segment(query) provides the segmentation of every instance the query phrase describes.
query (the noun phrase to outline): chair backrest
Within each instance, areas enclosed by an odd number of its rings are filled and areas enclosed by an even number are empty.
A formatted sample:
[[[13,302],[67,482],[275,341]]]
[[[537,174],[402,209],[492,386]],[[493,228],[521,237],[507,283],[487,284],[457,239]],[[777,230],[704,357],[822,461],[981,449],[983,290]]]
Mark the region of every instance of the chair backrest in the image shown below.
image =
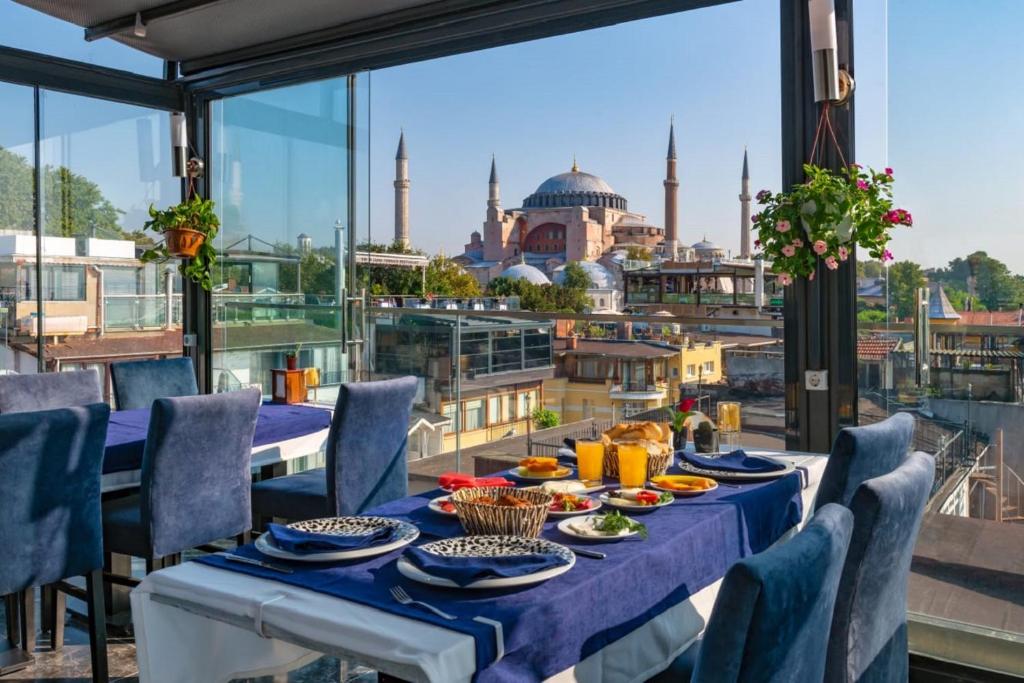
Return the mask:
[[[826,680],[838,683],[875,681],[897,683],[908,680],[908,659],[906,623],[907,585],[915,543],[934,478],[935,464],[932,455],[916,451],[891,473],[864,482],[857,490],[850,505],[854,518],[854,529],[843,572],[833,617],[828,650]]]
[[[257,388],[228,393],[157,399],[153,404],[142,464],[141,502],[143,527],[150,532],[149,543],[153,557],[161,557],[244,532],[251,528],[251,449],[262,394]]]
[[[340,515],[357,514],[377,505],[406,496],[408,490],[406,457],[409,422],[418,381],[412,376],[381,381],[350,383],[341,385],[326,446],[328,509]]]
[[[825,669],[825,651],[834,603],[853,524],[851,511],[838,505],[828,505],[819,510],[800,533],[790,540],[736,563],[725,576],[703,638],[692,680],[696,683],[730,683],[744,681],[760,681],[778,683],[821,683]]]
[[[915,424],[914,417],[908,413],[898,413],[883,421],[872,425],[842,429],[836,438],[818,489],[815,501],[815,510],[828,503],[838,503],[848,507],[856,489],[865,481],[891,472],[902,463],[908,454]]]
[[[119,410],[149,409],[155,399],[198,395],[198,389],[192,359],[187,357],[164,359],[111,363],[111,376],[114,393]]]
[[[103,402],[103,394],[98,372],[94,369],[79,371],[29,374],[21,375],[0,375],[0,414],[48,410],[67,407],[89,405]]]
[[[101,468],[110,409],[105,403],[86,406],[0,415],[0,553],[0,594],[5,594],[83,574],[102,566]]]

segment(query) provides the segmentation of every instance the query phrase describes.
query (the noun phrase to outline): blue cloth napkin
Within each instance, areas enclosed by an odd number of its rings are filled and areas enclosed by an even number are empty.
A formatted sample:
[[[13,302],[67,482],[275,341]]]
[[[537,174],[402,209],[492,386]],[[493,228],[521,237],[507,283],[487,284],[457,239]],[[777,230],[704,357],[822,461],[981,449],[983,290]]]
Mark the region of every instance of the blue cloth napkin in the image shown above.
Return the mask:
[[[553,554],[529,554],[510,556],[482,557],[447,557],[428,552],[416,547],[409,547],[402,555],[420,569],[436,577],[446,578],[463,587],[479,580],[491,578],[507,578],[527,575],[569,563],[566,559]]]
[[[680,455],[689,464],[703,469],[727,472],[746,473],[766,473],[778,471],[786,468],[783,464],[769,459],[756,456],[748,456],[741,448],[720,457],[712,458],[684,451]]]
[[[300,555],[334,551],[352,550],[374,546],[390,542],[394,537],[398,527],[386,527],[366,535],[334,535],[303,531],[281,525],[270,523],[267,527],[268,531],[276,546],[280,549]]]

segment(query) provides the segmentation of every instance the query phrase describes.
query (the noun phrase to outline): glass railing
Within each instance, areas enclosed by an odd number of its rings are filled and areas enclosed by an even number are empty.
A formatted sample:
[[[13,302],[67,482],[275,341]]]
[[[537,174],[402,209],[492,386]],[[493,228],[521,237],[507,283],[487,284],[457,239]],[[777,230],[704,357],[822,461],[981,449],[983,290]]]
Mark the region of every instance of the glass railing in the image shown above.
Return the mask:
[[[103,297],[103,327],[105,331],[159,329],[180,328],[182,321],[182,297],[179,293],[169,296],[163,294],[152,295],[107,295]]]

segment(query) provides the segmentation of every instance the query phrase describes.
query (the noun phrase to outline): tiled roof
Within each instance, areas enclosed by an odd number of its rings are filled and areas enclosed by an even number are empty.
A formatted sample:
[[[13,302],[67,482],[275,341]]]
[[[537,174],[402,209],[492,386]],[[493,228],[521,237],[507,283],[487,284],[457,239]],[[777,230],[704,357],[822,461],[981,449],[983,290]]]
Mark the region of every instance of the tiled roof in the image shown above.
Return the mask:
[[[1021,322],[1022,316],[1019,311],[1014,310],[1010,311],[965,311],[960,313],[960,320],[959,324],[966,325],[979,325],[1002,326],[1024,327]]]
[[[900,339],[895,337],[877,336],[870,337],[859,337],[857,340],[857,359],[878,361],[887,359],[888,354],[898,349],[901,343]]]
[[[68,336],[63,342],[45,344],[45,353],[46,360],[58,359],[64,362],[136,357],[141,356],[180,356],[182,351],[182,331],[174,330],[151,332],[110,333],[100,337],[80,337]],[[26,351],[34,355],[36,347],[34,343],[19,345]]]

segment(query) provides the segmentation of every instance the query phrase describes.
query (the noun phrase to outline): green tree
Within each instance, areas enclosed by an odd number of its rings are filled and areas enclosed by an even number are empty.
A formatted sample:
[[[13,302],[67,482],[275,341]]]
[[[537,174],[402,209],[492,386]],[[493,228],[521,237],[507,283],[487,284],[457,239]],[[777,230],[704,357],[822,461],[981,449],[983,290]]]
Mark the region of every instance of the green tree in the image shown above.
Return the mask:
[[[949,294],[949,287],[955,287],[966,292],[969,287],[970,277],[974,276],[977,296],[974,306],[975,310],[988,310],[1013,309],[1024,302],[1024,278],[1011,272],[1003,262],[991,257],[985,251],[977,251],[964,258],[956,258],[950,261],[946,268],[935,271],[933,279],[943,284]]]
[[[431,259],[426,269],[425,278],[427,292],[435,295],[465,298],[481,296],[482,292],[476,279],[464,270],[461,266],[441,253]]]
[[[564,268],[564,278],[561,283],[563,287],[573,289],[586,290],[592,288],[593,284],[592,280],[587,272],[578,261],[569,261]]]
[[[886,318],[885,310],[873,309],[865,309],[858,312],[857,317],[858,322],[873,323],[885,322]]]
[[[867,261],[857,261],[857,278],[863,278],[878,279],[883,277],[883,265],[878,261],[871,260]]]
[[[927,282],[920,266],[916,263],[909,261],[901,261],[889,267],[889,280],[890,304],[895,310],[895,315],[901,319],[909,317],[914,313],[917,289],[926,286]]]
[[[632,245],[626,248],[626,258],[630,260],[645,261],[649,261],[651,258],[651,252],[648,248],[636,245]]]
[[[532,418],[537,429],[546,429],[555,427],[560,424],[560,418],[558,413],[548,409],[538,407],[533,411]]]

